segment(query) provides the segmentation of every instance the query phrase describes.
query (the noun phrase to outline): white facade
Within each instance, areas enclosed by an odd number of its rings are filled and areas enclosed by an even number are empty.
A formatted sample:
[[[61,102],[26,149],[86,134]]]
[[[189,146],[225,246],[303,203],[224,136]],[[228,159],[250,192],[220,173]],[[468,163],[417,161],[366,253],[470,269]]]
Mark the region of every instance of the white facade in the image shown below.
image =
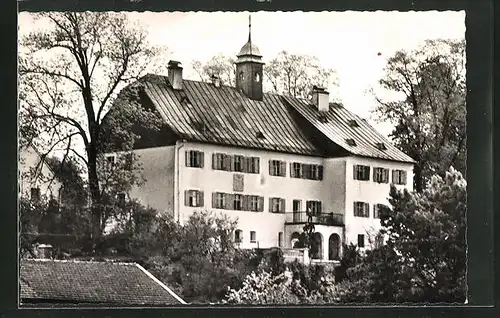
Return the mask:
[[[20,148],[19,155],[19,191],[21,196],[25,198],[30,198],[35,191],[39,193],[40,198],[59,198],[59,191],[62,185],[54,176],[54,173],[46,163],[41,163],[41,156],[32,146]]]
[[[258,150],[190,142],[179,142],[174,146],[170,146],[136,150],[143,167],[143,176],[146,180],[145,184],[132,190],[131,196],[163,213],[172,213],[177,221],[183,225],[194,211],[211,211],[225,214],[231,218],[238,220],[238,228],[242,234],[240,246],[244,248],[267,248],[279,246],[279,239],[283,248],[292,248],[293,235],[302,232],[304,222],[293,222],[293,200],[301,200],[301,211],[305,211],[306,200],[320,201],[322,214],[333,213],[342,215],[344,225],[315,224],[315,230],[322,238],[321,250],[320,254],[322,259],[329,259],[329,240],[332,234],[336,234],[339,241],[339,252],[342,243],[358,243],[358,235],[364,235],[367,247],[369,240],[369,233],[375,233],[380,227],[379,219],[373,217],[373,204],[387,204],[391,180],[385,184],[372,181],[372,171],[374,167],[404,170],[407,174],[406,187],[411,189],[413,164],[359,157],[324,158]],[[212,193],[215,192],[250,195],[263,197],[263,207],[261,212],[218,209],[213,206]],[[215,170],[212,164],[212,158],[215,153],[259,158],[259,173],[249,173]],[[306,164],[315,164],[323,166],[323,180],[313,180],[290,177],[290,162],[298,162]],[[186,153],[192,150],[203,152],[203,167],[186,167]],[[187,190],[203,191],[203,206],[193,207],[186,203],[185,195]],[[284,177],[269,175],[269,160],[278,160],[286,162],[286,173]],[[365,181],[355,180],[353,176],[353,165],[370,165],[370,180]],[[370,213],[368,217],[354,216],[354,201],[365,202],[370,205]],[[284,213],[269,212],[270,197],[284,198]],[[234,188],[234,174],[242,175],[243,187],[237,192]],[[255,232],[253,238],[249,232]]]

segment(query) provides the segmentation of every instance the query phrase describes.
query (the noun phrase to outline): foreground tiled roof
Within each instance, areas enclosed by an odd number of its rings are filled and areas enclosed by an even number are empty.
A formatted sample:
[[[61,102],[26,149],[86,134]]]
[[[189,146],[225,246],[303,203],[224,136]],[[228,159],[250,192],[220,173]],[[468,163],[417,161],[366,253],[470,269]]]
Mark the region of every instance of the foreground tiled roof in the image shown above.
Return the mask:
[[[22,259],[20,269],[20,295],[22,303],[39,302],[89,303],[96,304],[135,305],[177,305],[185,302],[138,264],[130,263],[43,260]]]
[[[290,97],[266,93],[261,101],[252,100],[234,87],[226,86],[216,87],[212,84],[198,81],[183,80],[183,90],[173,90],[166,77],[149,74],[140,81],[144,84],[146,94],[172,131],[180,138],[188,140],[293,153],[319,156],[329,152],[325,147],[332,146],[313,141],[325,138],[348,153],[355,155],[407,162],[415,162],[411,158],[396,148],[364,120],[342,107],[332,106],[322,119],[316,108],[305,101]],[[349,122],[352,118],[357,121],[358,127],[350,127]],[[376,144],[381,142],[388,149],[380,150]],[[346,139],[353,139],[357,146],[350,146]],[[305,128],[312,125],[313,132]]]

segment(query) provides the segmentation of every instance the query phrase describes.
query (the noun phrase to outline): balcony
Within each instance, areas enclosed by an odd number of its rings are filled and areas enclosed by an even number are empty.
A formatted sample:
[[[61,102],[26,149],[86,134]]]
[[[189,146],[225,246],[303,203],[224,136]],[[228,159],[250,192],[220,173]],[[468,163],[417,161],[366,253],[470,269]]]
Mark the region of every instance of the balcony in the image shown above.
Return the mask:
[[[298,224],[310,222],[314,224],[334,226],[345,226],[344,218],[344,214],[332,213],[320,213],[298,212],[285,212],[285,224]]]

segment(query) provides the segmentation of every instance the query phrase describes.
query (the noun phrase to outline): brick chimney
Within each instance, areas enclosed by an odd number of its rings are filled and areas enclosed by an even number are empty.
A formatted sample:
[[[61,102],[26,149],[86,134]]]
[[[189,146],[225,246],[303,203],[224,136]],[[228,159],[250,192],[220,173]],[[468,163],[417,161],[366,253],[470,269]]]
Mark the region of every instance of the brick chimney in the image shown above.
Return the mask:
[[[324,88],[313,86],[312,96],[312,100],[314,104],[315,104],[319,111],[322,111],[327,112],[329,109],[329,92]]]
[[[221,81],[220,77],[216,75],[212,75],[211,78],[212,82],[214,85],[214,86],[218,88],[221,87]]]
[[[183,69],[180,62],[172,60],[171,59],[168,63],[168,79],[173,89],[178,90],[182,90],[182,71]]]

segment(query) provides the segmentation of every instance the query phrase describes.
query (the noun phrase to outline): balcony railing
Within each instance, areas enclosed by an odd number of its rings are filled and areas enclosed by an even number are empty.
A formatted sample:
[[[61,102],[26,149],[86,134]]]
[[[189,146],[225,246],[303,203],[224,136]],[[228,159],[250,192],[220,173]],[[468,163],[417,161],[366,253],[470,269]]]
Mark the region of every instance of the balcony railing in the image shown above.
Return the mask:
[[[310,222],[314,224],[328,225],[335,226],[345,226],[344,218],[344,214],[332,213],[321,213],[299,212],[285,212],[286,216],[285,221],[286,224],[290,224],[305,223]]]

